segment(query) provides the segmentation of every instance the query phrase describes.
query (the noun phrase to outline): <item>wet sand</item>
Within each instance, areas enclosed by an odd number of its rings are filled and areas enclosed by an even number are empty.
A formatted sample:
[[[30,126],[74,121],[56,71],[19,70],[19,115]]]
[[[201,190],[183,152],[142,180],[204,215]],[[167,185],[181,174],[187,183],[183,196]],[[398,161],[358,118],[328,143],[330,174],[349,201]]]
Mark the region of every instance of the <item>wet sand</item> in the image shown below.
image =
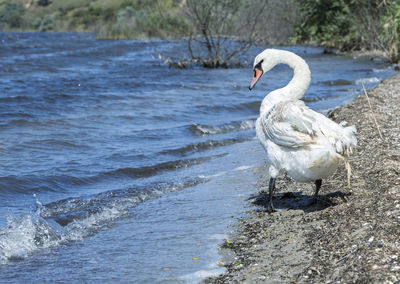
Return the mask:
[[[260,169],[258,187],[261,193],[248,201],[255,205],[255,209],[237,223],[237,233],[221,245],[221,253],[227,256],[223,262],[228,271],[219,277],[207,279],[204,283],[400,283],[400,73],[383,82],[368,93],[383,139],[380,137],[372,116],[366,97],[362,94],[351,103],[329,113],[330,117],[337,122],[345,120],[350,125],[356,124],[358,145],[350,160],[352,168],[351,187],[347,187],[347,173],[343,165],[337,171],[335,175],[323,182],[318,203],[310,207],[303,206],[311,197],[314,191],[314,185],[296,183],[287,177],[278,177],[274,203],[280,211],[270,214],[265,211],[268,187],[268,177],[266,169]]]

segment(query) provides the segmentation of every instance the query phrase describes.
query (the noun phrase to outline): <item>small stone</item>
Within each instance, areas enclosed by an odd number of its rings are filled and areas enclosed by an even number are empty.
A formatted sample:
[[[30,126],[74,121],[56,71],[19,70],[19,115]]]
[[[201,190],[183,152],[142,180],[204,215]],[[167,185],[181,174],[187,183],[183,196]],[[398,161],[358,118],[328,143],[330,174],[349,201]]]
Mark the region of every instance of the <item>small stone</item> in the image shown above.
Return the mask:
[[[400,271],[400,266],[398,265],[397,265],[393,267],[392,266],[391,271]]]

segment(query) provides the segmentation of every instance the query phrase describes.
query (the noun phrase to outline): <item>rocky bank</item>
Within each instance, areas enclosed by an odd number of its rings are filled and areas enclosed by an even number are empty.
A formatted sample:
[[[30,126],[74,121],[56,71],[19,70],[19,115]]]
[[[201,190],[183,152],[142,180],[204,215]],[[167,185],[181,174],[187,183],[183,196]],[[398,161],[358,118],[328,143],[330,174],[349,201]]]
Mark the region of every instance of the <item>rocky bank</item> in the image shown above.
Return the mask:
[[[339,122],[344,120],[357,127],[358,145],[350,160],[352,168],[351,186],[347,187],[347,173],[343,165],[329,180],[323,181],[318,204],[305,208],[304,203],[311,197],[314,191],[313,185],[296,183],[287,177],[279,178],[276,185],[276,193],[274,203],[281,210],[272,214],[265,212],[268,187],[268,176],[266,170],[260,170],[258,186],[261,193],[250,200],[257,209],[252,211],[237,223],[237,234],[221,245],[221,253],[234,256],[224,262],[227,272],[219,277],[207,279],[204,283],[400,283],[400,73],[367,92],[383,138],[379,134],[366,98],[363,93],[351,103],[335,110],[329,114],[332,119]]]

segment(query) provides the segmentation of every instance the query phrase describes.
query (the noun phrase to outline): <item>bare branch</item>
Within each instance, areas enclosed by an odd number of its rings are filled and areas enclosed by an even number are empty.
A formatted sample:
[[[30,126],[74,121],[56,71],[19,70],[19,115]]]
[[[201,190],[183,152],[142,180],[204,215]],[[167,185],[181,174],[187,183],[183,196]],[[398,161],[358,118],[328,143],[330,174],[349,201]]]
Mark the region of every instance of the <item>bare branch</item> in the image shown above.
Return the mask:
[[[192,23],[201,39],[189,37],[188,49],[190,47],[189,53],[192,58],[201,58],[200,62],[207,66],[214,67],[227,66],[233,61],[248,51],[251,46],[257,42],[266,42],[270,35],[272,29],[278,30],[279,25],[286,21],[278,18],[278,14],[282,15],[283,13],[291,15],[296,13],[289,9],[293,6],[294,0],[193,0],[186,0],[187,14],[187,19]],[[269,24],[275,25],[270,29],[268,28]],[[277,34],[282,38],[281,33],[275,32]]]

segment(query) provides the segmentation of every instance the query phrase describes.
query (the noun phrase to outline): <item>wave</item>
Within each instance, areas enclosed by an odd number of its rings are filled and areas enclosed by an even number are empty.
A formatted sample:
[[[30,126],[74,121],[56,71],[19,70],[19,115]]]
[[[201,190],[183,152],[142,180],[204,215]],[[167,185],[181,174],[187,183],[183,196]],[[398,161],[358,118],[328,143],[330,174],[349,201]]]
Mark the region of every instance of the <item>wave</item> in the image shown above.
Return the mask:
[[[37,200],[37,209],[33,213],[7,218],[7,226],[0,229],[0,264],[6,264],[11,261],[17,261],[25,259],[36,251],[48,248],[57,247],[71,241],[81,240],[99,231],[108,226],[112,222],[128,214],[130,209],[147,200],[153,199],[158,197],[165,193],[178,191],[208,181],[204,178],[198,178],[179,183],[173,183],[157,184],[149,187],[137,188],[107,192],[87,197],[70,198],[43,205]]]
[[[320,98],[319,97],[310,95],[307,95],[302,98],[300,99],[303,101],[307,103],[320,101],[322,99]]]
[[[372,71],[376,73],[380,73],[393,71],[394,67],[393,69],[393,66],[388,66],[384,68],[373,68]]]
[[[166,154],[185,155],[189,154],[189,153],[202,151],[215,148],[217,147],[226,146],[237,143],[246,142],[244,141],[248,141],[252,138],[231,138],[233,139],[217,140],[211,140],[194,144],[191,144],[183,147],[172,149],[161,151],[160,154]]]
[[[229,124],[225,124],[218,126],[213,126],[198,124],[193,124],[190,128],[192,132],[193,133],[198,136],[206,135],[210,135],[221,134],[231,132],[247,130],[252,129],[255,127],[255,120],[244,120],[244,121],[228,123]]]
[[[32,252],[40,248],[46,248],[56,246],[60,244],[65,240],[64,233],[59,230],[59,226],[49,225],[51,224],[36,214],[26,214],[16,217],[9,217],[7,220],[7,228],[0,230],[0,264],[5,264],[9,261],[15,261],[24,259]]]
[[[91,185],[92,186],[96,183],[111,179],[118,179],[126,177],[131,178],[139,178],[150,177],[166,171],[171,171],[179,169],[191,167],[205,162],[225,156],[227,153],[220,154],[196,158],[186,159],[182,159],[160,163],[152,165],[134,168],[130,167],[101,172],[96,175],[88,176],[54,175],[50,175],[44,176],[40,175],[30,175],[8,176],[0,177],[0,191],[4,192],[21,193],[28,193],[46,191],[62,192],[71,189],[71,187],[75,187]]]
[[[348,85],[352,85],[353,83],[353,82],[348,80],[342,79],[338,79],[336,80],[331,81],[327,81],[321,82],[325,85],[330,86],[337,86]]]
[[[382,80],[376,77],[371,77],[373,78],[363,78],[356,80],[356,82],[354,83],[359,84],[363,83],[366,84],[371,84],[380,83],[381,81]]]
[[[45,127],[49,128],[50,127],[61,127],[66,128],[75,126],[71,122],[71,120],[63,119],[43,119],[39,118],[33,114],[27,114],[20,112],[13,114],[1,114],[3,118],[7,118],[0,122],[0,127],[30,127],[34,128]],[[81,126],[86,127],[87,126]]]
[[[210,105],[206,105],[198,106],[199,111],[205,113],[212,113],[224,111],[230,111],[228,112],[239,111],[247,111],[249,110],[254,111],[258,111],[260,107],[261,103],[261,101],[251,101],[253,102],[248,102],[237,104],[230,104]]]
[[[14,102],[17,103],[26,102],[32,100],[31,97],[30,97],[23,95],[15,95],[17,96],[13,96],[1,97],[0,99],[0,103],[4,104],[12,102],[13,104]]]
[[[52,150],[59,149],[61,150],[72,149],[86,150],[90,149],[89,147],[83,144],[78,144],[71,141],[62,140],[51,138],[50,139],[36,140],[30,141],[24,144],[25,148],[38,149],[48,149]]]
[[[3,112],[1,115],[3,119],[8,118],[19,118],[17,119],[24,118],[34,118],[35,116],[31,114],[20,111],[16,112]]]
[[[30,194],[36,192],[62,192],[75,186],[82,186],[90,184],[95,180],[90,177],[79,177],[68,175],[38,175],[28,174],[26,175],[17,175],[19,176],[12,175],[0,177],[0,191],[4,192],[26,194]]]
[[[205,162],[210,160],[222,157],[226,155],[226,153],[221,154],[203,157],[197,158],[178,160],[170,161],[157,164],[149,166],[145,166],[136,168],[122,168],[106,172],[101,173],[97,178],[111,177],[116,177],[127,176],[133,178],[148,177],[153,176],[162,172],[166,171],[177,170],[175,169],[185,168],[197,165]]]

